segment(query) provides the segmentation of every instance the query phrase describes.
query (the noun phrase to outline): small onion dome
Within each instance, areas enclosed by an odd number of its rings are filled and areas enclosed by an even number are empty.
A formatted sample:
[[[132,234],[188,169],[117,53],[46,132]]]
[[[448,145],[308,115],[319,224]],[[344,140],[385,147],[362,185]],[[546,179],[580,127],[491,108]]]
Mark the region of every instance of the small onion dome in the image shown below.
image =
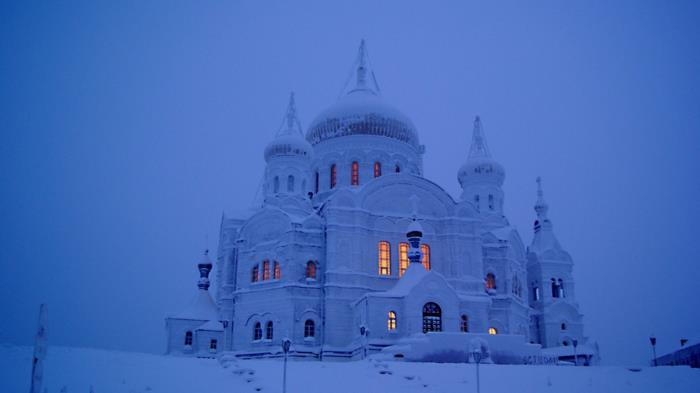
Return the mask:
[[[296,156],[308,158],[312,155],[312,146],[304,139],[300,123],[297,117],[294,93],[291,93],[286,115],[282,125],[276,136],[276,138],[266,146],[264,154],[266,162],[269,162],[270,158],[284,156]]]
[[[269,162],[270,158],[282,156],[291,156],[310,157],[312,153],[313,149],[311,145],[299,135],[292,135],[289,134],[285,135],[280,135],[267,145],[264,152],[265,162]]]
[[[423,229],[419,222],[418,221],[414,219],[409,225],[407,229],[407,238],[418,237],[422,237],[423,235]]]
[[[470,158],[461,166],[458,172],[458,178],[461,185],[463,187],[474,184],[494,184],[500,187],[504,183],[505,177],[505,170],[501,164],[489,157],[482,157],[480,158]]]
[[[313,145],[327,140],[344,136],[357,135],[370,135],[387,137],[407,143],[415,148],[419,148],[419,138],[414,126],[410,119],[397,109],[387,103],[375,92],[369,89],[356,89],[341,98],[333,105],[321,112],[311,124],[306,135],[306,140]]]

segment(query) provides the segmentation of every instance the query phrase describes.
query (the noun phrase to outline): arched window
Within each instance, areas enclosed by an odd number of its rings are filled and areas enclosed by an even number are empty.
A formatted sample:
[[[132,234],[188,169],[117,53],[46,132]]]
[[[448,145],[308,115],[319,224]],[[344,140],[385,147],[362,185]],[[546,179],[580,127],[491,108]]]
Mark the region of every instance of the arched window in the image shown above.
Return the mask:
[[[469,331],[468,326],[468,318],[466,315],[462,315],[460,321],[460,331],[465,333]]]
[[[304,337],[307,338],[311,338],[315,337],[315,323],[313,320],[309,319],[305,321],[304,328]]]
[[[561,323],[561,330],[567,330],[567,326],[566,323]]]
[[[352,163],[351,168],[351,185],[359,185],[359,163],[356,161]]]
[[[394,311],[390,311],[388,314],[387,327],[388,331],[392,331],[396,330],[397,325],[397,321],[396,314]]]
[[[273,323],[272,321],[268,321],[266,325],[266,333],[265,338],[268,340],[272,340],[273,338]]]
[[[378,256],[379,274],[382,275],[387,276],[391,274],[390,249],[390,243],[386,241],[380,241],[378,245]]]
[[[442,331],[441,316],[441,309],[439,305],[433,302],[429,302],[424,305],[423,310],[423,332],[438,332]]]
[[[185,339],[184,344],[186,346],[191,346],[193,341],[193,335],[191,331],[187,331],[185,335]]]
[[[214,352],[217,350],[217,346],[218,344],[217,339],[211,339],[210,342],[210,350]]]
[[[395,169],[395,173],[400,173],[401,171],[401,169],[399,165],[400,164],[396,164]]]
[[[306,278],[309,279],[313,279],[315,280],[317,275],[315,262],[311,261],[308,261],[306,267]]]
[[[259,267],[257,264],[252,268],[251,273],[251,282],[258,282],[259,278]]]
[[[535,286],[533,288],[533,300],[538,301],[540,300],[540,294],[539,287]]]
[[[253,335],[253,340],[258,341],[262,339],[262,331],[261,324],[260,322],[256,322],[254,326]]]
[[[375,178],[381,176],[381,163],[379,162],[375,162],[374,165],[374,176]]]
[[[270,265],[269,260],[264,260],[262,266],[263,264],[263,275],[262,280],[265,281],[270,279]]]
[[[409,244],[404,242],[403,242],[399,244],[399,275],[402,276],[408,267],[409,263],[408,254]]]
[[[494,274],[492,273],[488,273],[486,277],[486,283],[485,285],[487,290],[495,290],[496,288],[496,279]]]
[[[496,328],[492,327],[491,326],[488,330],[488,334],[491,335],[496,335],[498,333]]]
[[[494,196],[490,194],[488,196],[489,210],[494,210]]]
[[[320,181],[320,175],[318,171],[316,171],[315,174],[315,193],[317,194],[319,193]]]
[[[275,194],[279,193],[279,178],[280,177],[276,176],[274,178],[274,192]]]
[[[294,192],[294,184],[295,180],[293,175],[289,175],[288,177],[287,184],[287,191],[290,193]]]
[[[421,245],[422,258],[421,260],[422,264],[427,271],[431,270],[431,264],[430,249],[429,245],[425,244]]]
[[[331,189],[335,187],[337,182],[337,169],[336,164],[332,164],[330,168],[330,187]]]
[[[553,277],[551,280],[551,284],[552,296],[554,298],[558,298],[559,296],[559,289],[556,281]]]
[[[275,280],[279,280],[281,277],[281,269],[280,265],[278,261],[274,261],[273,268],[273,277]]]

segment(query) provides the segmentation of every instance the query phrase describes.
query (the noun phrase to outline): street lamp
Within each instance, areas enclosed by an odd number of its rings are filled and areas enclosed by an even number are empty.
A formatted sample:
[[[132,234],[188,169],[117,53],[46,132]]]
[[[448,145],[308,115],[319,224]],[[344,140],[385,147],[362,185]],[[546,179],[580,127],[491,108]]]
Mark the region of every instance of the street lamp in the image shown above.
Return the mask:
[[[577,366],[577,349],[578,341],[577,339],[573,339],[572,341],[574,350],[574,356],[575,366]]]
[[[281,392],[286,393],[287,368],[287,363],[288,355],[290,348],[291,344],[291,340],[287,338],[286,338],[284,339],[283,340],[283,346],[282,344],[284,354],[284,358],[283,379],[283,388]]]
[[[655,348],[657,339],[653,336],[650,337],[650,342],[652,346],[653,352],[653,358],[654,356],[653,362],[655,368],[657,365],[657,359],[656,352]]]
[[[482,359],[482,354],[480,346],[479,348],[475,347],[472,352],[472,355],[476,364],[476,377],[477,393],[480,393],[480,381],[479,368],[479,364]]]

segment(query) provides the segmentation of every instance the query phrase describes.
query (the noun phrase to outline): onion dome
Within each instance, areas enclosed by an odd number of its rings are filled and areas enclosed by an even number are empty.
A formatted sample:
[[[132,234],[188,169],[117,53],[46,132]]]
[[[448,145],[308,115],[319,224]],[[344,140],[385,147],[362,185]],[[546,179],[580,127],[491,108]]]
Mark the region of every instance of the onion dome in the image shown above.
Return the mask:
[[[407,143],[416,148],[420,147],[418,135],[411,120],[400,111],[383,100],[374,73],[371,69],[364,40],[362,40],[355,66],[355,82],[353,87],[349,80],[338,101],[334,104],[321,112],[311,124],[306,135],[306,140],[313,145],[334,138],[353,135],[370,135],[387,137]]]
[[[270,158],[282,156],[298,156],[308,158],[311,156],[313,150],[311,145],[304,139],[301,126],[297,116],[293,91],[290,95],[290,99],[284,121],[276,135],[275,139],[266,146],[264,153],[265,161],[269,162]]]
[[[467,161],[460,167],[458,174],[459,181],[462,187],[472,184],[494,184],[500,187],[503,183],[505,179],[505,170],[500,164],[491,157],[483,132],[480,118],[477,116],[474,121],[474,128],[472,141]]]

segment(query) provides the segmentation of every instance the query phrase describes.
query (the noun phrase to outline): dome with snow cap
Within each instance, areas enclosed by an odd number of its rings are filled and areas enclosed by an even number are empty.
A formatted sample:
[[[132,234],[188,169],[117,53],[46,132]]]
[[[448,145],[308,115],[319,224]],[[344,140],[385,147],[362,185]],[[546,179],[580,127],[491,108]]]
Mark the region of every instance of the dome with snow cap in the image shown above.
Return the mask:
[[[349,88],[346,84],[345,92],[337,102],[321,112],[311,124],[306,135],[306,140],[313,145],[317,144],[326,140],[351,135],[370,135],[387,137],[407,143],[416,148],[420,146],[417,132],[411,120],[400,111],[383,100],[380,94],[380,90],[373,73],[370,68],[364,41],[360,45],[355,71],[355,85]]]
[[[462,187],[471,184],[479,183],[480,184],[494,184],[500,187],[503,183],[505,179],[505,171],[502,165],[492,158],[487,145],[483,132],[480,118],[477,116],[474,121],[474,129],[471,147],[467,161],[461,166],[458,172],[458,179]]]
[[[291,93],[286,116],[284,121],[274,140],[269,143],[265,148],[264,155],[266,162],[269,162],[270,158],[284,156],[298,156],[308,158],[312,155],[313,149],[311,145],[304,139],[300,123],[296,113],[296,107],[294,97],[294,93]]]

